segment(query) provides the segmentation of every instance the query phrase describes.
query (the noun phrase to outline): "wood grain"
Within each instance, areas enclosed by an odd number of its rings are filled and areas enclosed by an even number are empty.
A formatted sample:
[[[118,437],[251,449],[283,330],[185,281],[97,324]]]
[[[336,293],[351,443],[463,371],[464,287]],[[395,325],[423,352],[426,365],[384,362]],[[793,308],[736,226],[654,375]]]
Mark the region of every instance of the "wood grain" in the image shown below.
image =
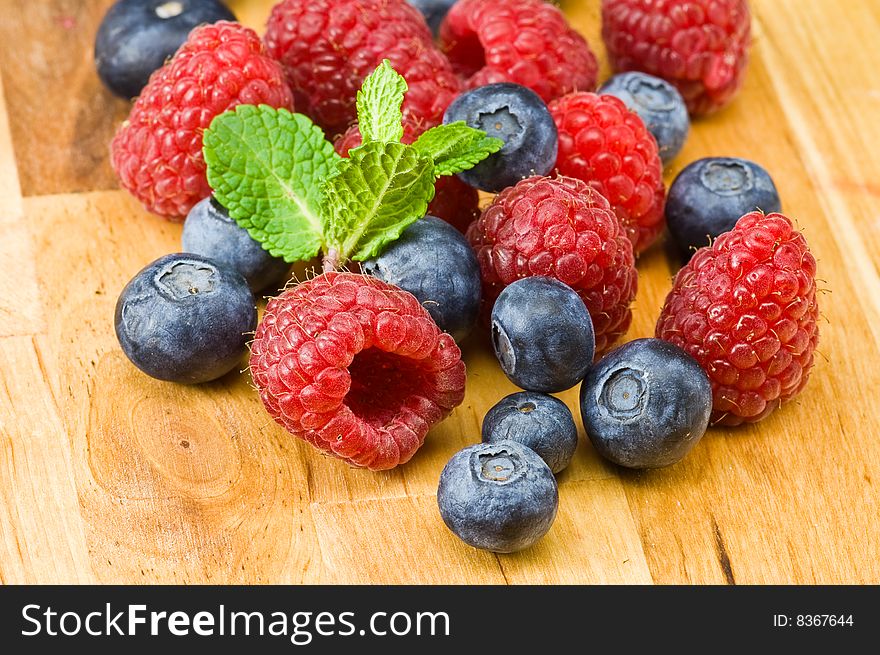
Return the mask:
[[[0,257],[15,274],[0,276],[0,378],[0,579],[5,582],[366,583],[880,583],[880,536],[875,525],[880,509],[880,416],[870,393],[880,385],[880,291],[877,274],[880,159],[871,146],[880,136],[880,51],[862,46],[880,34],[880,8],[871,0],[841,4],[825,0],[764,0],[754,3],[755,44],[745,85],[737,102],[715,116],[696,122],[684,150],[666,173],[668,183],[690,160],[709,155],[749,156],[772,172],[787,211],[801,226],[818,260],[823,285],[820,357],[805,394],[757,426],[711,430],[683,463],[647,474],[625,471],[600,460],[583,435],[573,464],[559,476],[561,510],[547,538],[525,553],[498,556],[468,548],[443,527],[434,498],[441,468],[455,451],[478,440],[481,416],[502,396],[515,390],[499,370],[481,334],[463,346],[469,374],[466,402],[430,434],[425,446],[408,465],[385,474],[353,469],[287,434],[266,416],[246,374],[232,373],[209,385],[183,387],[147,379],[127,362],[114,339],[112,319],[116,296],[130,277],[155,257],[179,249],[180,227],[151,216],[116,186],[107,162],[107,143],[126,106],[100,89],[91,64],[91,39],[107,1],[8,2],[0,32],[0,242]],[[631,338],[650,335],[677,264],[661,243],[642,256]],[[599,41],[598,2],[567,1],[564,9],[598,52],[603,76],[609,69]],[[271,0],[231,2],[242,21],[262,30]],[[559,395],[572,409],[577,407],[577,388]]]
[[[109,161],[109,144],[117,125],[126,117],[128,103],[113,96],[101,84],[95,71],[93,53],[94,36],[103,13],[113,0],[52,0],[48,2],[31,2],[27,0],[2,0],[4,20],[0,20],[0,66],[4,79],[7,104],[22,191],[24,196],[118,188]]]

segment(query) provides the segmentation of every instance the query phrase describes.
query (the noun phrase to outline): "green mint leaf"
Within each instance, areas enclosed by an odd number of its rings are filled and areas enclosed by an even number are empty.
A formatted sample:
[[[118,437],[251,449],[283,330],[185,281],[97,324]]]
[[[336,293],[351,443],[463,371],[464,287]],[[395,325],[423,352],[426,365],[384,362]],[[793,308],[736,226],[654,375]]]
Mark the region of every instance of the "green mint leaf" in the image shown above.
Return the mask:
[[[385,143],[372,141],[350,152],[350,158],[339,162],[337,174],[327,180],[325,187],[325,218],[327,245],[339,253],[341,262],[350,259],[362,261],[374,256],[388,243],[397,239],[407,226],[424,216],[434,193],[434,176],[432,160],[421,157],[413,147],[394,142]]]
[[[412,145],[422,156],[430,159],[434,162],[435,176],[452,175],[470,169],[490,155],[500,150],[505,145],[502,140],[487,136],[485,132],[471,127],[461,120],[453,123],[437,126],[426,131]]]
[[[288,262],[310,259],[316,255],[324,244],[321,216],[321,182],[334,173],[340,159],[320,129],[305,116],[267,106],[240,105],[233,110],[217,116],[205,132],[203,140],[208,181],[218,202],[227,208],[231,217],[274,256],[282,257]]]
[[[394,70],[386,58],[373,73],[366,78],[357,94],[356,106],[359,126],[364,143],[371,141],[399,142],[403,134],[401,106],[407,89],[406,80]]]

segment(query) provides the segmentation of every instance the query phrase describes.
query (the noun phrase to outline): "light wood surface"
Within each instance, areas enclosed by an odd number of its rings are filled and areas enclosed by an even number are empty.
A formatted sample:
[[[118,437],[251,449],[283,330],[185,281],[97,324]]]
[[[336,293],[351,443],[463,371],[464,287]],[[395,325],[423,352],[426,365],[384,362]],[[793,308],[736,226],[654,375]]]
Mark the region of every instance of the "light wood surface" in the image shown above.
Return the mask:
[[[433,499],[442,466],[456,450],[478,439],[480,418],[502,395],[514,391],[481,340],[474,337],[464,348],[470,376],[465,404],[433,431],[413,462],[388,473],[370,473],[322,456],[269,421],[246,376],[234,373],[206,386],[186,387],[154,381],[135,370],[118,349],[112,326],[114,302],[125,282],[150,260],[179,248],[180,228],[149,215],[117,187],[108,163],[108,142],[127,105],[103,90],[94,72],[91,49],[95,29],[109,0],[1,0],[0,29],[0,263],[0,579],[6,583],[337,583],[880,583],[880,412],[874,395],[880,386],[880,154],[880,49],[880,5],[874,0],[764,0],[753,2],[755,40],[745,88],[731,107],[695,124],[686,147],[667,173],[667,183],[689,161],[707,155],[745,156],[764,164],[778,184],[785,212],[798,221],[817,258],[822,281],[820,357],[804,394],[757,426],[710,430],[690,456],[676,466],[648,473],[626,472],[601,461],[583,437],[572,466],[560,475],[560,516],[547,537],[529,552],[498,556],[468,548],[445,530]],[[650,335],[673,273],[672,260],[661,245],[643,255],[631,338]],[[568,0],[566,10],[608,68],[599,35],[598,0]],[[270,0],[231,2],[242,20],[262,30]],[[577,389],[560,395],[576,412]]]

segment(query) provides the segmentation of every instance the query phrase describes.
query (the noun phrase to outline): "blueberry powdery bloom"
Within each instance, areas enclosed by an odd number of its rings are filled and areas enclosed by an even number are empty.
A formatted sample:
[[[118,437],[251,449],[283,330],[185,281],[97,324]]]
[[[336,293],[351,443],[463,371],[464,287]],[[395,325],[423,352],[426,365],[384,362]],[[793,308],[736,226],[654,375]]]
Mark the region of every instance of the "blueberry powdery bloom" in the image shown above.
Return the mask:
[[[558,487],[550,468],[534,451],[518,443],[509,440],[490,444],[482,443],[465,448],[452,457],[441,473],[437,496],[440,513],[448,528],[466,543],[477,548],[502,553],[516,552],[531,546],[547,533],[555,520],[558,506]]]
[[[274,257],[266,250],[229,216],[228,211],[211,197],[198,202],[186,217],[181,238],[181,244],[184,251],[205,256],[233,268],[245,277],[252,291],[257,292],[267,289],[272,290],[285,282],[291,267],[283,259]]]
[[[621,466],[640,469],[668,466],[681,460],[702,437],[708,425],[712,406],[712,391],[708,377],[699,364],[682,349],[659,339],[649,338],[631,341],[611,351],[591,368],[582,384],[580,392],[580,408],[585,430],[595,449],[605,458]]]
[[[525,390],[549,393],[562,391],[573,386],[583,379],[593,360],[595,349],[595,339],[592,321],[584,303],[575,291],[560,281],[548,277],[536,276],[518,280],[504,288],[494,304],[491,315],[491,337],[494,350],[502,369],[511,381]]]
[[[459,178],[473,187],[490,192],[497,192],[533,175],[547,175],[553,168],[557,158],[558,136],[556,125],[545,103],[536,93],[521,85],[510,83],[498,83],[479,87],[461,94],[448,107],[443,119],[444,124],[460,121],[504,142],[503,148],[469,170],[459,173]]]
[[[509,439],[530,448],[540,456],[556,475],[569,465],[576,449],[578,441],[577,429],[571,412],[563,401],[546,394],[525,391],[508,395],[491,408],[483,419],[482,430],[482,440],[486,443],[494,443]]]
[[[364,272],[412,293],[428,311],[439,327],[459,342],[469,334],[478,316],[481,296],[481,283],[479,267],[475,254],[464,236],[450,224],[436,217],[428,215],[406,228],[399,239],[391,243],[375,258],[365,261],[361,267]]]
[[[642,119],[648,129],[657,141],[659,154],[663,163],[667,164],[675,158],[681,150],[688,135],[690,124],[687,108],[684,99],[674,86],[660,78],[640,72],[628,72],[612,76],[599,90],[600,94],[616,96]]]
[[[235,21],[236,17],[223,3],[216,0],[118,0],[106,13],[97,32],[94,48],[96,69],[101,80],[114,94],[127,99],[139,95],[152,73],[163,65],[185,41],[190,31],[198,25],[222,20]]]
[[[670,187],[665,209],[668,229],[683,256],[689,259],[696,249],[709,245],[710,241],[733,228],[739,218],[752,211],[760,210],[767,214],[781,212],[781,201],[773,180],[767,171],[755,162],[746,159],[727,157],[711,157],[697,160],[686,167],[678,174]]]
[[[216,379],[236,367],[245,351],[247,340],[256,327],[257,315],[253,295],[243,277],[236,271],[208,258],[190,253],[177,253],[163,256],[141,270],[125,287],[118,298],[115,313],[115,331],[123,352],[144,373],[160,380],[194,384]]]

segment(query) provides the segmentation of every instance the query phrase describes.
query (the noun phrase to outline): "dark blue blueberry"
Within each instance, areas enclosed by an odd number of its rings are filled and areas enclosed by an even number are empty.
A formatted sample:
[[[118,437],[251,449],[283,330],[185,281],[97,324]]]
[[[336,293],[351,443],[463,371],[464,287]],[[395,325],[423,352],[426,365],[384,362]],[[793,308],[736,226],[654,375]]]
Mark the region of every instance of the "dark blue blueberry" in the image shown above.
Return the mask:
[[[594,447],[602,456],[619,465],[632,468],[656,468],[676,463],[684,457],[702,437],[708,425],[712,404],[712,393],[709,379],[698,363],[679,347],[661,340],[650,338],[631,341],[611,351],[592,367],[583,382],[580,392],[580,408],[586,432]]]
[[[406,0],[423,14],[428,25],[435,36],[437,35],[441,24],[446,15],[456,0]]]
[[[182,233],[182,247],[184,251],[205,256],[236,270],[244,276],[252,290],[256,292],[271,286],[277,287],[287,279],[291,267],[283,259],[274,257],[265,250],[260,243],[251,238],[247,231],[230,218],[226,209],[211,198],[206,198],[195,205],[189,213],[185,221]]]
[[[595,344],[592,320],[582,300],[571,288],[555,279],[547,277],[530,277],[516,281],[505,288],[496,301],[491,314],[491,334],[494,350],[504,372],[513,383],[526,390],[550,393],[568,389],[582,380],[593,360]]]
[[[780,199],[774,183],[766,170],[752,161],[736,158],[715,157],[700,159],[690,164],[679,173],[670,187],[666,203],[666,217],[669,231],[681,251],[688,259],[695,249],[709,245],[710,240],[732,229],[741,216],[757,209],[770,213],[781,211]]]
[[[572,414],[564,402],[550,395],[527,391],[508,395],[491,408],[483,419],[482,430],[483,443],[494,443],[508,439],[521,444],[535,451],[545,462],[555,475],[568,466],[576,449],[578,440],[577,431]]]
[[[471,186],[490,192],[497,192],[533,175],[546,175],[555,167],[558,145],[558,135],[555,123],[546,105],[538,95],[526,87],[511,83],[500,83],[479,87],[462,93],[448,107],[443,120],[445,124],[461,121],[505,142],[503,148],[470,169],[459,174],[459,178]]]
[[[225,20],[234,21],[236,16],[222,3],[217,0],[118,0],[106,13],[97,32],[94,54],[98,74],[106,86],[116,95],[126,98],[138,96],[152,73],[163,65],[185,41],[190,31],[197,25]]]
[[[690,124],[686,105],[682,96],[676,88],[664,80],[641,72],[627,72],[613,76],[599,90],[600,94],[612,95],[620,99],[641,118],[658,143],[660,157],[664,164],[670,162],[681,150],[688,134]]]
[[[397,241],[392,243],[377,257],[361,264],[363,272],[410,292],[421,302],[441,329],[451,334],[456,341],[461,341],[471,330],[478,316],[481,296],[480,268],[474,252],[465,237],[451,225],[441,219],[428,215],[409,226]]]
[[[116,334],[124,353],[143,372],[158,379],[186,383],[200,383],[218,378],[235,367],[246,350],[247,335],[255,330],[257,318],[253,295],[243,277],[236,271],[208,258],[188,253],[178,253],[161,257],[140,271],[124,288],[116,304],[115,317]]]
[[[507,440],[496,443],[482,443],[465,448],[452,457],[441,473],[437,496],[441,516],[451,531],[469,545],[494,552],[509,553],[525,549],[537,542],[550,528],[556,516],[558,504],[558,490],[556,481],[550,469],[534,451],[516,442]]]

